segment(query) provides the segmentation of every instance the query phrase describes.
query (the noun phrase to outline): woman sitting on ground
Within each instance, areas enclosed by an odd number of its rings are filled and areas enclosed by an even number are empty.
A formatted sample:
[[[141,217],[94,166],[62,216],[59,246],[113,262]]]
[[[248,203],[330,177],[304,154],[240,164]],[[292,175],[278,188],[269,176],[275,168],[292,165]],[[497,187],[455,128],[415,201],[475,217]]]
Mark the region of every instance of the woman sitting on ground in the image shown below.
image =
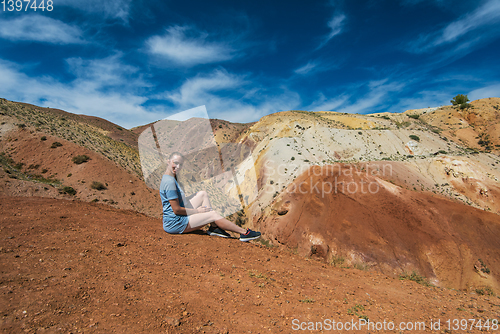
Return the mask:
[[[166,232],[173,234],[178,234],[190,232],[197,230],[208,224],[212,224],[208,231],[208,234],[222,237],[231,237],[225,230],[240,234],[240,241],[248,241],[259,238],[262,233],[242,228],[224,218],[212,210],[208,194],[204,191],[198,192],[188,200],[193,208],[189,208],[184,205],[184,193],[177,181],[177,174],[182,167],[184,158],[181,153],[175,152],[170,155],[167,164],[167,168],[160,185],[160,195],[163,207],[163,227]]]

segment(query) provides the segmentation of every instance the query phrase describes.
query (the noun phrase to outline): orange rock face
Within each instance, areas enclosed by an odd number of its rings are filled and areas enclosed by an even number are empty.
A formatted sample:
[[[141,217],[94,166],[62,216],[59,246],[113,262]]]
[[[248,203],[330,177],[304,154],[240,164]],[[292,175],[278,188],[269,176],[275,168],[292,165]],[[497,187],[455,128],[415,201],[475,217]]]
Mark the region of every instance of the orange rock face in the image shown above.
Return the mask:
[[[296,179],[273,204],[271,214],[257,223],[267,237],[275,242],[295,248],[300,255],[322,258],[326,261],[342,266],[372,268],[389,275],[416,272],[430,278],[433,283],[441,286],[463,289],[486,285],[499,292],[500,252],[500,218],[496,214],[473,208],[436,195],[407,190],[383,180],[383,170],[358,170],[351,165],[336,165],[334,166],[312,167]],[[479,258],[491,272],[479,271],[474,267]]]

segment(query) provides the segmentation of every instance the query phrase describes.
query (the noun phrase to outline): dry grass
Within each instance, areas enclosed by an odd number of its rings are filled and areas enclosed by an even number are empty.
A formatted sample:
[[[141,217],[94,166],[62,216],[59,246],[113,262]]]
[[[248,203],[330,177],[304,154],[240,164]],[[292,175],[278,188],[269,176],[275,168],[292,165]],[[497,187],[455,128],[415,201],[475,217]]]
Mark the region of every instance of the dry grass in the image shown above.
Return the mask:
[[[140,163],[138,150],[125,143],[115,140],[106,135],[106,131],[98,127],[79,121],[75,118],[65,117],[38,107],[12,102],[2,99],[0,102],[0,107],[5,115],[16,117],[20,123],[33,128],[38,131],[44,132],[71,142],[99,153],[129,171],[141,176],[142,174]]]

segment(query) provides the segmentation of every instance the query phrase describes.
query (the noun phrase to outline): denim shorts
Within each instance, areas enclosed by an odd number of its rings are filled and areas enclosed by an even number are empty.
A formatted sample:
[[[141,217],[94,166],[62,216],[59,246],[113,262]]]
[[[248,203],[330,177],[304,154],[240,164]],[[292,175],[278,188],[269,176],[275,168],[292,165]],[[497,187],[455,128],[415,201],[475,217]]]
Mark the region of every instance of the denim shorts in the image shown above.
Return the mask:
[[[171,217],[168,218],[163,220],[163,228],[167,233],[174,234],[181,234],[186,228],[188,224],[189,220],[188,216],[176,216],[175,218]]]

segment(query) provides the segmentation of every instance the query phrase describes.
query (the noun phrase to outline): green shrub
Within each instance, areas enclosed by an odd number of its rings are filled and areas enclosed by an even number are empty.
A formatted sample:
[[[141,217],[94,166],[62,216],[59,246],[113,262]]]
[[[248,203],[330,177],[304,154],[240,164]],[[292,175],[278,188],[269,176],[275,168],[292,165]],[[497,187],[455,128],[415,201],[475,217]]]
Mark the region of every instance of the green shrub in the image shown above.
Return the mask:
[[[367,264],[362,262],[357,262],[359,263],[354,263],[353,267],[356,269],[366,271],[370,269],[370,265]]]
[[[53,142],[51,146],[51,148],[55,148],[63,146],[60,142]]]
[[[39,139],[42,141],[46,141],[47,140],[46,136],[43,136]]]
[[[454,106],[459,106],[461,110],[462,109],[468,108],[471,106],[467,103],[470,101],[467,96],[468,95],[458,94],[450,101]]]
[[[482,260],[483,259],[478,259],[478,260],[481,264],[483,268],[481,268],[481,271],[488,274],[490,273],[490,270]]]
[[[428,280],[427,278],[418,274],[414,271],[410,274],[407,274],[407,273],[400,275],[399,278],[401,280],[410,280],[422,285],[427,286],[432,286],[432,285]]]
[[[72,160],[75,164],[81,164],[86,162],[91,158],[86,155],[80,155],[73,157]]]
[[[359,312],[364,311],[364,307],[360,304],[356,304],[356,305],[352,307],[347,310],[348,315],[355,315],[359,317],[357,318],[362,318],[366,320],[368,320],[368,317],[365,315],[360,314]]]
[[[65,186],[62,190],[63,192],[68,194],[70,195],[74,195],[76,194],[76,190],[74,188],[67,186]]]
[[[413,114],[412,115],[408,115],[408,117],[415,119],[419,119],[419,116],[421,115]]]
[[[495,294],[491,287],[486,287],[482,288],[476,288],[475,291],[478,295],[484,295],[495,296]]]
[[[334,266],[341,266],[343,265],[345,261],[345,257],[341,256],[334,255],[331,260],[330,263]]]
[[[411,125],[411,122],[408,121],[404,122],[400,122],[396,121],[395,123],[396,123],[397,128],[405,128]]]
[[[308,298],[304,298],[306,299],[299,300],[299,302],[306,303],[314,303],[315,301],[314,299]]]
[[[19,170],[21,170],[24,165],[24,163],[21,162],[17,163],[15,166],[14,164],[14,169]]]
[[[418,141],[419,143],[420,139],[418,136],[414,135],[410,135],[409,137],[413,140]]]
[[[91,185],[91,188],[97,190],[103,190],[107,189],[106,187],[103,183],[95,181],[93,181]]]

